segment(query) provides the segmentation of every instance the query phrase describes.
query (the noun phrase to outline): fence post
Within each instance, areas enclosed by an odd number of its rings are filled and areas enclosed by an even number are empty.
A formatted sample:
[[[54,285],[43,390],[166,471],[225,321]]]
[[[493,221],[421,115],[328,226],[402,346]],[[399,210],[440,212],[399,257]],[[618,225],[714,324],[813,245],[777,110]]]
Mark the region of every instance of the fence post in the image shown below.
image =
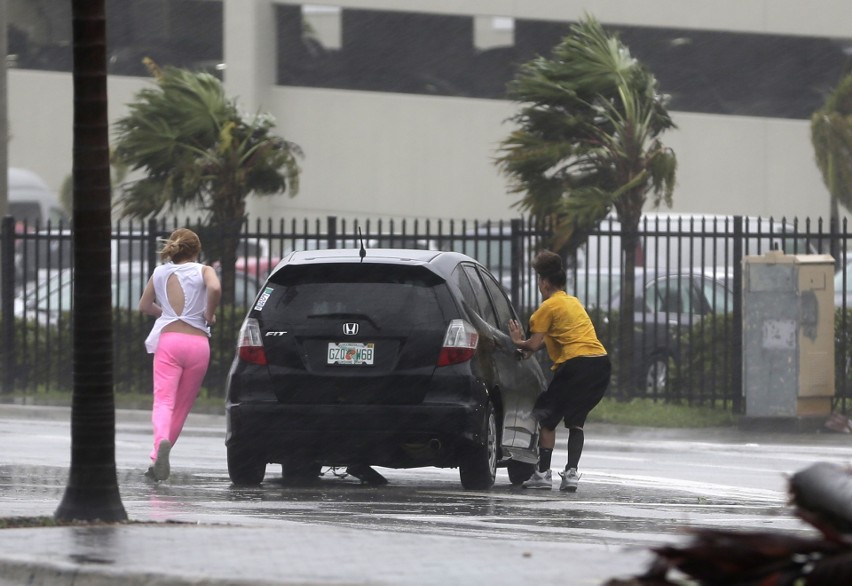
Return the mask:
[[[515,218],[510,221],[511,232],[510,237],[511,270],[510,281],[511,297],[517,309],[522,306],[521,291],[520,280],[521,267],[523,263],[522,220]]]
[[[158,231],[156,218],[151,218],[148,220],[147,235],[147,248],[145,256],[147,264],[144,274],[146,277],[149,276],[157,265],[157,231]]]
[[[743,363],[742,351],[743,347],[743,324],[742,301],[743,285],[742,281],[743,241],[743,216],[733,216],[733,291],[734,295],[733,305],[732,360],[732,381],[733,385],[732,412],[737,413],[743,413],[743,375],[742,371]]]
[[[2,218],[2,227],[0,231],[2,258],[0,258],[0,307],[2,307],[2,322],[3,358],[3,370],[2,393],[9,393],[13,392],[14,376],[14,295],[15,283],[14,260],[15,234],[15,222],[13,216],[7,215]]]
[[[333,249],[337,248],[337,220],[336,216],[327,216],[327,246],[329,249]]]
[[[841,250],[845,250],[845,247],[841,249],[841,243],[839,235],[838,217],[831,217],[829,222],[830,240],[830,254],[833,256],[834,260],[835,271],[839,270],[846,259],[841,258]]]

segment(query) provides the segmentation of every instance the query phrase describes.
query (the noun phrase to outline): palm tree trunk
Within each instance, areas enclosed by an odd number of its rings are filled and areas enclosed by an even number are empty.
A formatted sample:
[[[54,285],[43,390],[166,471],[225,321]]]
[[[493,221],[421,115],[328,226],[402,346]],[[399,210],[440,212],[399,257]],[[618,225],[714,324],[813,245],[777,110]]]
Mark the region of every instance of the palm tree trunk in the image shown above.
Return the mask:
[[[619,329],[617,385],[619,398],[626,398],[632,395],[636,381],[636,364],[634,334],[635,310],[635,289],[636,251],[639,240],[638,233],[635,226],[629,226],[622,223],[622,253],[624,260],[624,270],[621,276],[622,284],[621,315],[619,321]]]
[[[223,187],[225,194],[216,198],[221,207],[215,208],[212,218],[212,225],[220,235],[221,243],[221,251],[220,255],[222,298],[220,303],[224,306],[232,306],[235,300],[235,271],[236,253],[240,234],[245,218],[245,205],[242,197],[237,197],[239,187],[232,185]]]
[[[104,0],[72,0],[74,55],[73,224],[74,264],[75,268],[73,318],[73,377],[74,383],[71,418],[71,460],[68,483],[55,517],[60,520],[121,521],[128,519],[118,491],[115,458],[115,405],[113,391],[113,365],[110,233],[111,223],[106,71],[106,26]]]

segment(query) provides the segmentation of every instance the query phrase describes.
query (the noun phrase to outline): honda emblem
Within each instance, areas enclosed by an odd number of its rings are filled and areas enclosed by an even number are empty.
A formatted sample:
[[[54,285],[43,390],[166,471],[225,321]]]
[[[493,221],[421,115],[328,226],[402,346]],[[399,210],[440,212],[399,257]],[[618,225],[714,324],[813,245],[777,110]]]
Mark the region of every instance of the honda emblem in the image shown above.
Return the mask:
[[[359,323],[343,323],[343,331],[344,335],[348,335],[349,336],[353,335],[357,335],[359,328]]]

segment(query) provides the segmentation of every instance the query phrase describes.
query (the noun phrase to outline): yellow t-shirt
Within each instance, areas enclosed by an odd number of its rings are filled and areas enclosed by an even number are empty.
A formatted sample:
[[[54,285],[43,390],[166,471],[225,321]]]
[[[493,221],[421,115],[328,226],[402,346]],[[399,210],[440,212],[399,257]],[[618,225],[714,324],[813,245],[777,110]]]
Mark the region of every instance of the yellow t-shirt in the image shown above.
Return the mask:
[[[544,333],[544,340],[548,354],[554,364],[553,368],[574,357],[605,355],[607,351],[597,337],[594,327],[585,309],[577,298],[569,295],[564,291],[558,291],[543,302],[530,318],[529,324],[531,333]]]

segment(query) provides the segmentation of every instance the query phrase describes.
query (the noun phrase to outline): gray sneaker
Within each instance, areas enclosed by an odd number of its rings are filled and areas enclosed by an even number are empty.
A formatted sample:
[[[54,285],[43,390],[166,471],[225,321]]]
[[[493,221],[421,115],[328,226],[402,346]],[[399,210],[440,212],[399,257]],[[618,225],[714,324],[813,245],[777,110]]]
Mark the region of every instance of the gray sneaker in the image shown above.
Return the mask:
[[[528,480],[522,483],[522,488],[539,489],[552,489],[552,474],[550,469],[545,472],[541,472],[536,470]]]
[[[576,468],[571,468],[559,473],[562,478],[560,489],[562,491],[574,492],[577,490],[580,476],[577,472]]]
[[[157,457],[153,465],[153,475],[156,480],[161,481],[166,480],[170,474],[170,470],[169,455],[172,445],[169,440],[163,439],[158,446]]]

